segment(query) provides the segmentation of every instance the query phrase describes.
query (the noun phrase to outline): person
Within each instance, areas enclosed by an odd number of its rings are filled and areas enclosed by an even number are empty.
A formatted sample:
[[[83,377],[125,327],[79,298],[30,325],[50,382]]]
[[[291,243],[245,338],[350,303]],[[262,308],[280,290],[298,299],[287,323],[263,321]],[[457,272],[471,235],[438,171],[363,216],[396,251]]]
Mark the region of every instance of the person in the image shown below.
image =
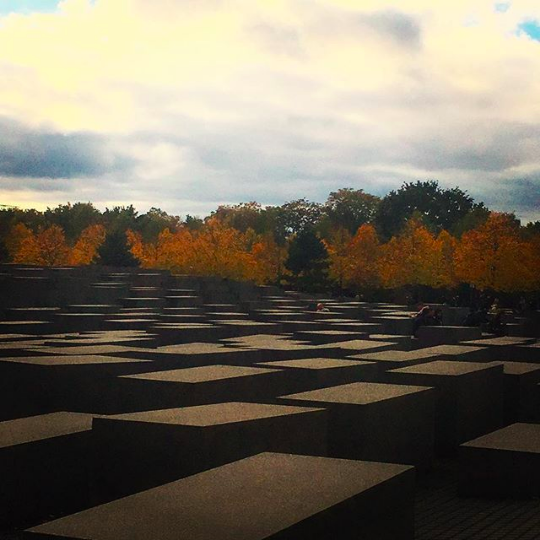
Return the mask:
[[[329,311],[328,308],[325,307],[323,303],[319,302],[316,307],[316,311],[319,312],[327,312]]]
[[[496,335],[497,336],[502,336],[506,334],[506,326],[502,319],[503,315],[503,310],[499,306],[498,298],[496,299],[491,308],[488,314],[487,329],[488,332]]]

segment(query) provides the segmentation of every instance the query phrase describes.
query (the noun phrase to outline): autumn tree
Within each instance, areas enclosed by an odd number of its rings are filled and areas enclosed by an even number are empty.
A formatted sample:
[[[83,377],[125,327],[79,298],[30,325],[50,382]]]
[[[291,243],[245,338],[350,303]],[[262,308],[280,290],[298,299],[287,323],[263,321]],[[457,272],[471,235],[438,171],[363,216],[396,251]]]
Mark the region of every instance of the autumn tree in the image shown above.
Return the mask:
[[[203,230],[196,234],[193,239],[189,262],[192,273],[202,275],[214,275],[232,279],[248,279],[252,275],[254,262],[253,257],[249,250],[249,241],[246,234],[225,225],[215,218],[211,218],[207,222]]]
[[[380,274],[381,246],[374,225],[364,224],[358,230],[351,241],[348,250],[348,254],[349,264],[345,276],[345,281],[348,287],[363,291],[377,289],[381,284]]]
[[[14,226],[10,234],[6,240],[6,246],[11,259],[14,263],[27,264],[39,264],[39,250],[35,234],[25,225],[23,223],[19,223]]]
[[[481,226],[464,234],[456,250],[455,258],[457,275],[462,281],[470,284],[481,290],[488,289],[507,292],[532,290],[536,285],[538,267],[533,244],[524,240],[520,233],[519,224],[512,215],[500,213],[491,213],[489,219]]]
[[[62,228],[67,242],[71,245],[75,243],[85,229],[100,222],[101,218],[101,213],[90,203],[85,203],[79,202],[72,204],[68,202],[66,205],[58,205],[55,209],[48,208],[44,213],[44,217],[47,223],[56,225]]]
[[[394,288],[406,286],[437,286],[437,277],[436,273],[438,254],[436,242],[433,236],[418,219],[410,219],[406,224],[402,233],[391,238],[389,242],[383,246],[380,270],[380,274],[383,285],[388,288]]]
[[[263,283],[279,284],[286,271],[285,267],[285,263],[287,256],[287,248],[278,244],[271,233],[267,233],[259,238],[253,245],[251,250],[255,263],[253,279],[258,283],[265,284]]]
[[[69,249],[66,243],[65,237],[62,229],[56,225],[47,228],[37,234],[37,235],[28,230],[24,225],[20,224],[15,227],[19,235],[13,256],[13,261],[17,263],[29,264],[47,266],[54,266],[67,264],[69,255]]]
[[[74,265],[88,265],[92,263],[96,256],[98,247],[102,244],[105,239],[106,233],[105,229],[103,225],[95,224],[97,225],[91,225],[83,230],[77,241],[71,251],[69,258],[69,264]]]
[[[351,242],[351,235],[345,227],[340,227],[331,231],[328,241],[323,241],[329,257],[329,277],[338,284],[339,289],[343,289],[345,284],[346,279],[350,273],[349,268],[351,264],[350,248]]]

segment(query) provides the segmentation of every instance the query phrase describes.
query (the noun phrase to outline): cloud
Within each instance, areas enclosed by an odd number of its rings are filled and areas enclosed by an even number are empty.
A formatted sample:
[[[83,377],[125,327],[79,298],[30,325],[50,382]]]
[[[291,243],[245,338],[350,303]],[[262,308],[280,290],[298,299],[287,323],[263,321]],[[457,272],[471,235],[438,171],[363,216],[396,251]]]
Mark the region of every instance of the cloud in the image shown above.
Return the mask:
[[[398,6],[389,0],[229,0],[95,0],[64,0],[55,13],[11,14],[0,19],[0,197],[7,202],[27,205],[80,198],[104,205],[133,202],[143,210],[155,205],[179,214],[198,213],[219,204],[255,199],[266,205],[300,197],[323,201],[330,192],[346,185],[381,195],[407,181],[437,178],[445,187],[458,185],[501,209],[535,212],[511,185],[526,177],[531,192],[539,185],[540,110],[537,97],[540,86],[538,43],[516,29],[524,21],[540,19],[538,0],[515,1],[504,10],[490,0],[435,3],[431,0],[403,0]]]
[[[64,134],[49,130],[33,130],[9,119],[0,119],[0,175],[10,177],[41,178],[69,178],[77,176],[93,176],[120,169],[126,164],[107,150],[104,137],[89,133],[70,133]]]

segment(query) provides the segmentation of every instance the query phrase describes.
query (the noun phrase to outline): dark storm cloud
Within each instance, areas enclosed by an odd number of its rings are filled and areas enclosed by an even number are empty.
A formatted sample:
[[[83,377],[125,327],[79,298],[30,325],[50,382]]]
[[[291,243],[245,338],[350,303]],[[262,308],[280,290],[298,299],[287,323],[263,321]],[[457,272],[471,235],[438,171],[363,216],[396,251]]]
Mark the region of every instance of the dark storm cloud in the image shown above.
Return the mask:
[[[124,161],[107,149],[107,139],[99,135],[88,133],[77,133],[65,134],[45,129],[33,129],[3,117],[0,121],[0,175],[11,177],[40,178],[66,178],[95,176],[124,168],[129,165]]]

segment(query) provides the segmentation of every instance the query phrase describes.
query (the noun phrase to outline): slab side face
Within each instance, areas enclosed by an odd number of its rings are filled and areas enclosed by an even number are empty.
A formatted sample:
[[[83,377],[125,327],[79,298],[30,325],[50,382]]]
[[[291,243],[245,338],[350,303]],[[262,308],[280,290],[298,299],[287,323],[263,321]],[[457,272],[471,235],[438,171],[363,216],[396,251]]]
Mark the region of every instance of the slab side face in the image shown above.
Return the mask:
[[[30,532],[96,540],[233,540],[261,540],[388,480],[405,473],[412,468],[406,466],[285,454],[265,453],[208,471],[98,507],[30,529]]]

